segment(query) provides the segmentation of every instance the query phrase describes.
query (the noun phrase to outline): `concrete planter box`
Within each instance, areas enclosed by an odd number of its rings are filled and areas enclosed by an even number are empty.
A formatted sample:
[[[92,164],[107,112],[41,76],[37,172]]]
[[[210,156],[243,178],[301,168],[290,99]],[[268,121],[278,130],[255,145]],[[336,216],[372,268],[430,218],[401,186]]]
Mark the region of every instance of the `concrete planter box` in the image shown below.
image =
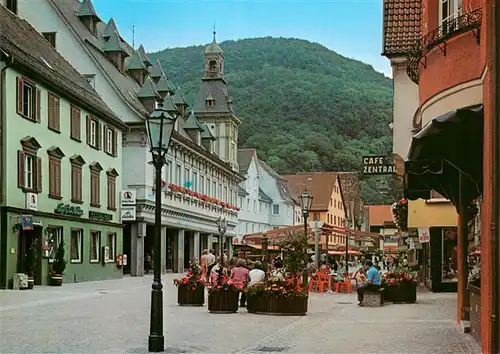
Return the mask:
[[[203,285],[198,286],[195,291],[189,291],[186,285],[179,285],[178,288],[178,302],[179,306],[204,306],[204,300],[205,290]]]
[[[236,313],[238,310],[238,304],[239,292],[231,290],[218,290],[208,294],[208,309],[210,313],[227,314],[232,313]]]
[[[292,297],[269,295],[258,296],[258,295],[248,296],[247,303],[247,309],[249,313],[272,315],[299,316],[306,315],[308,308],[308,296]]]

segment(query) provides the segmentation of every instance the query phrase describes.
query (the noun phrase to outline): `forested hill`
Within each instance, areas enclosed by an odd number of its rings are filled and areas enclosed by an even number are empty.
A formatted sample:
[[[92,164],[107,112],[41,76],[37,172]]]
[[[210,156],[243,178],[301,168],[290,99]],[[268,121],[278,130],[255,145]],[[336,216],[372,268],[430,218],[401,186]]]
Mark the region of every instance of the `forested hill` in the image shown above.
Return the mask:
[[[363,62],[344,57],[319,44],[297,39],[275,38],[268,37],[224,42],[220,44],[225,54],[225,76],[229,86],[229,93],[234,103],[236,114],[243,122],[239,132],[239,147],[256,148],[260,158],[266,161],[281,174],[304,171],[361,171],[361,156],[369,154],[386,154],[392,150],[392,139],[389,124],[392,119],[392,81]],[[152,60],[159,58],[170,81],[175,87],[180,86],[189,102],[193,102],[203,74],[203,46],[167,49],[149,55]],[[375,189],[377,176],[363,182],[363,192],[366,203],[392,202],[392,198],[380,194]]]

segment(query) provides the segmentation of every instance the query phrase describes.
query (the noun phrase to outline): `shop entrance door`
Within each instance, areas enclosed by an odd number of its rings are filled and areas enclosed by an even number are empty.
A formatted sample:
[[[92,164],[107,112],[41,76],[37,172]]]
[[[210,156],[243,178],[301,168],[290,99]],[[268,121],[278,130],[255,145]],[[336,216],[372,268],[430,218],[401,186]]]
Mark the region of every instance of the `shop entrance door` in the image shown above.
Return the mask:
[[[33,230],[20,230],[19,233],[18,254],[17,273],[23,273],[28,274],[28,269],[30,268],[29,259],[29,250],[31,246],[36,247],[37,253],[37,258],[34,265],[33,275],[35,284],[41,284],[41,276],[40,272],[41,264],[41,243],[42,227],[34,227]]]

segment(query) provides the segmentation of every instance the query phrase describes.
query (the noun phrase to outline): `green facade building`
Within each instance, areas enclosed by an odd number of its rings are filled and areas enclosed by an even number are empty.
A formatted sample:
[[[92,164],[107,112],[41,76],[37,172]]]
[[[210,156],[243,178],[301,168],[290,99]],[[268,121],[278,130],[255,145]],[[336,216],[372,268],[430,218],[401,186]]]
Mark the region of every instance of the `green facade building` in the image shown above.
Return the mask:
[[[65,282],[74,282],[120,278],[122,274],[121,261],[123,242],[119,200],[121,187],[121,135],[126,126],[106,105],[86,80],[37,32],[27,23],[0,5],[0,288],[10,288],[15,273],[27,273],[27,251],[32,246],[39,250],[34,273],[35,284],[47,284],[50,278],[55,251],[60,243],[64,242],[67,265],[63,275]]]

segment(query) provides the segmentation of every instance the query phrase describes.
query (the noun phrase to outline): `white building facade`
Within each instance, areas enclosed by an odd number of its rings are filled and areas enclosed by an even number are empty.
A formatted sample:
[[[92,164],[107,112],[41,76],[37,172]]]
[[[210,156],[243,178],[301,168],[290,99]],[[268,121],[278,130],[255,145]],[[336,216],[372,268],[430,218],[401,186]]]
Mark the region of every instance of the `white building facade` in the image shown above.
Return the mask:
[[[261,184],[262,174],[255,149],[240,149],[238,152],[238,160],[240,173],[247,179],[240,184],[238,205],[240,209],[238,220],[237,233],[240,238],[244,235],[259,232],[264,232],[271,228],[271,213],[273,200],[262,191],[260,184]]]
[[[272,201],[270,213],[270,229],[276,229],[281,227],[292,226],[303,223],[301,208],[298,202],[293,199],[287,185],[286,180],[282,179],[279,174],[263,161],[258,160],[258,164],[261,175],[259,183],[260,188]]]
[[[139,277],[144,274],[144,256],[152,253],[154,226],[154,168],[148,163],[151,159],[145,131],[145,118],[154,110],[157,97],[163,97],[166,108],[179,117],[168,155],[168,164],[164,169],[162,205],[162,271],[183,272],[191,258],[200,256],[201,248],[217,248],[217,229],[216,220],[220,217],[226,218],[228,224],[227,237],[236,236],[237,208],[237,188],[243,178],[237,170],[236,155],[231,149],[237,142],[239,120],[234,114],[224,85],[221,92],[225,95],[215,92],[203,102],[209,110],[225,100],[227,108],[223,113],[223,124],[213,123],[207,114],[203,117],[190,113],[181,91],[171,87],[159,61],[153,63],[149,60],[143,47],[133,48],[122,38],[112,18],[106,24],[99,18],[90,0],[77,1],[59,0],[18,0],[17,8],[18,14],[29,22],[85,77],[115,114],[129,126],[129,132],[123,135],[122,149],[123,169],[122,188],[135,193],[135,217],[125,223],[123,251],[128,257],[128,264],[123,270]],[[221,50],[215,56],[221,66],[216,76],[223,81],[223,52],[215,41],[207,47],[204,66],[209,69],[214,56],[211,49]]]

